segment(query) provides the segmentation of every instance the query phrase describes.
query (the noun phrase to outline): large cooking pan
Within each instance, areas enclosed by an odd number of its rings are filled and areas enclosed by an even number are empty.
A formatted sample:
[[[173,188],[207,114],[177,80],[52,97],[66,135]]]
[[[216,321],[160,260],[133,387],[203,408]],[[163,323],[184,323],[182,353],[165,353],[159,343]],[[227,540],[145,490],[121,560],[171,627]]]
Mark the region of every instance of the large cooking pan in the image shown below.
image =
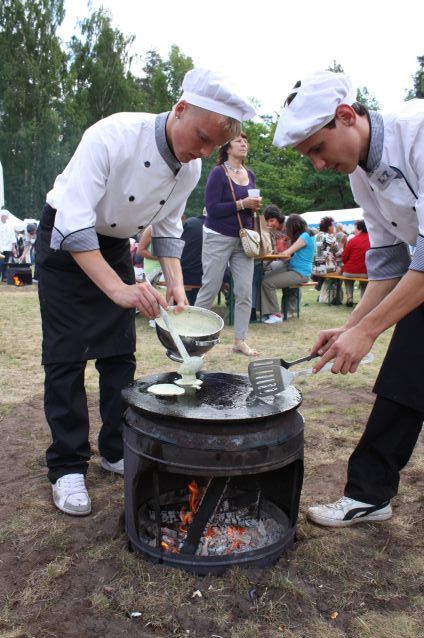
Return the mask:
[[[171,320],[190,356],[202,356],[219,342],[219,335],[224,326],[224,322],[219,315],[207,309],[191,306],[187,306],[183,312],[179,313],[175,313],[175,306],[169,306],[168,311],[171,315]],[[163,319],[160,317],[155,320],[157,334],[160,341],[167,350],[168,357],[176,361],[182,361],[180,354],[167,328]]]

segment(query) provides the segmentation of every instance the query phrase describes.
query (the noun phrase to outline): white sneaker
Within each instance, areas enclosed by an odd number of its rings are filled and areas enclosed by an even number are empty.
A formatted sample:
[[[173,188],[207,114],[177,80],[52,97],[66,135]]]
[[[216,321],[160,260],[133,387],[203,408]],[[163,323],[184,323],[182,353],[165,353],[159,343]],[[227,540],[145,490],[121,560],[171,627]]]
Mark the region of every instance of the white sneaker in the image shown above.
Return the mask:
[[[282,317],[279,316],[274,314],[270,314],[268,318],[263,320],[263,323],[270,325],[271,324],[282,323]]]
[[[68,514],[78,516],[83,516],[91,513],[91,501],[86,488],[85,483],[84,475],[79,473],[72,473],[63,476],[56,481],[52,486],[54,504],[60,510]]]
[[[101,467],[106,470],[123,476],[124,474],[124,459],[121,459],[115,462],[109,462],[106,458],[102,457],[101,458]]]
[[[389,501],[379,505],[375,505],[364,503],[344,496],[336,502],[322,505],[317,505],[309,507],[307,511],[307,518],[317,524],[330,527],[345,527],[362,522],[377,522],[389,519],[392,515],[392,509]]]

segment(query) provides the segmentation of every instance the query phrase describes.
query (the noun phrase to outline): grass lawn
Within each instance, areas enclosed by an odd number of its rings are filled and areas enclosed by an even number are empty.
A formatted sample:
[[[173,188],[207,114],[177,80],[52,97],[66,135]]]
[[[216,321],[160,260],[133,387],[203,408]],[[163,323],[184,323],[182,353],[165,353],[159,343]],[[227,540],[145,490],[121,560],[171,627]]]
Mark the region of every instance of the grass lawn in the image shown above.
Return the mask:
[[[87,482],[93,504],[93,515],[80,519],[64,515],[53,507],[43,454],[50,438],[43,411],[43,373],[40,363],[40,321],[35,284],[21,289],[0,285],[2,336],[0,347],[1,508],[0,535],[0,638],[81,638],[85,636],[104,638],[281,638],[423,638],[423,470],[422,439],[402,476],[399,494],[393,501],[394,517],[383,524],[363,524],[342,531],[316,527],[305,520],[306,507],[311,503],[337,498],[342,494],[348,458],[363,429],[373,401],[372,386],[390,337],[390,331],[380,338],[373,349],[375,360],[348,377],[326,373],[298,380],[304,400],[300,410],[305,419],[305,476],[295,546],[271,568],[264,570],[229,569],[222,577],[199,577],[151,563],[139,555],[130,553],[118,521],[123,510],[123,480],[102,471],[96,443],[99,427],[97,373],[91,361],[86,373],[91,424],[92,457]],[[351,310],[343,306],[334,307],[316,303],[317,293],[314,289],[303,292],[300,318],[271,326],[251,324],[248,342],[265,357],[297,358],[308,352],[320,328],[342,325]],[[145,318],[137,317],[137,377],[175,369]],[[204,370],[246,373],[248,359],[232,352],[233,329],[225,325],[219,345],[206,355]],[[226,307],[215,308],[226,318]]]

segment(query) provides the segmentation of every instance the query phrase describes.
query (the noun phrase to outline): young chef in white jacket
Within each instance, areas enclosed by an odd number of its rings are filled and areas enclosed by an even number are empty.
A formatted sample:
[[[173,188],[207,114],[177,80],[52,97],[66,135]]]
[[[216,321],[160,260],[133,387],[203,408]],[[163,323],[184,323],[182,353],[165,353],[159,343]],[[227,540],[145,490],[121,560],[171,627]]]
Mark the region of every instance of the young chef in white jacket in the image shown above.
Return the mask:
[[[316,170],[330,169],[349,174],[355,201],[363,208],[371,245],[366,257],[369,283],[364,296],[343,327],[322,331],[312,349],[322,355],[314,370],[319,371],[326,362],[333,360],[332,372],[345,374],[356,371],[359,361],[371,348],[376,338],[389,327],[397,324],[374,388],[377,397],[363,435],[349,461],[344,497],[333,503],[309,507],[309,519],[321,525],[340,527],[363,521],[383,521],[392,516],[390,500],[397,493],[400,471],[409,460],[424,421],[424,394],[422,385],[424,376],[424,172],[424,100],[410,100],[395,113],[385,114],[370,111],[357,103],[349,78],[345,75],[326,71],[314,74],[297,83],[282,109],[274,140],[278,147],[291,146],[310,159]],[[408,245],[417,247],[411,261]]]
[[[85,486],[85,476],[90,456],[88,411],[84,383],[86,360],[95,359],[99,374],[101,427],[98,443],[104,469],[121,474],[124,470],[121,425],[122,403],[120,390],[133,380],[135,368],[135,309],[150,319],[159,316],[159,305],[176,304],[182,310],[187,303],[179,259],[183,248],[181,218],[187,199],[199,180],[201,169],[201,158],[209,156],[216,147],[239,135],[240,122],[255,115],[253,108],[232,90],[224,78],[208,70],[194,69],[184,76],[182,97],[170,112],[157,115],[138,113],[119,113],[103,119],[87,130],[65,170],[57,177],[42,213],[37,240],[37,266],[43,334],[42,362],[45,368],[45,414],[52,433],[52,443],[46,453],[48,476],[52,484],[54,504],[61,510],[71,515],[85,515],[91,512],[91,502]],[[148,284],[135,283],[128,238],[149,225],[153,227],[152,250],[159,259],[167,284],[166,300]]]

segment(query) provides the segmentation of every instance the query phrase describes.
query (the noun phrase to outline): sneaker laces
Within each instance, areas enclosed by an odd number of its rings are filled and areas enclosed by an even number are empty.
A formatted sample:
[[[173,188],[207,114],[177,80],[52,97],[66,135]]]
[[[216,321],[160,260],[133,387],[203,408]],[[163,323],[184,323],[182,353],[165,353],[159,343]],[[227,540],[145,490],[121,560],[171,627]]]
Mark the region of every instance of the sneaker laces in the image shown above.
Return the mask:
[[[68,491],[74,493],[82,492],[86,492],[85,479],[83,474],[69,474],[61,477],[60,482],[60,486],[64,488]]]
[[[330,507],[337,509],[343,510],[345,506],[350,505],[352,501],[353,500],[349,497],[343,496],[335,502],[330,505]]]

